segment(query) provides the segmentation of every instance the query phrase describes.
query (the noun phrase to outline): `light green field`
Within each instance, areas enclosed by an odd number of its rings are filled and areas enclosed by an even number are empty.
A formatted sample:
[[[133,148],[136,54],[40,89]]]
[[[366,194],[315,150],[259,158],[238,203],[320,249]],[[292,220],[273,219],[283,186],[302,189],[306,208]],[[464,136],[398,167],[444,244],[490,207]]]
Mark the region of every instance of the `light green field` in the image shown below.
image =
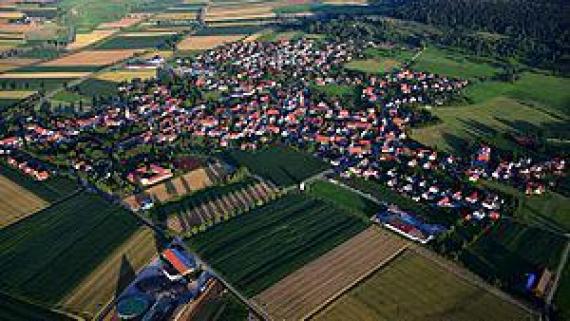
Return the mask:
[[[478,77],[489,77],[494,75],[499,69],[488,63],[475,61],[471,58],[460,54],[432,47],[428,47],[424,51],[416,60],[412,68],[419,71],[433,72],[434,73],[454,77],[468,79]]]
[[[384,59],[380,60],[376,59],[366,59],[364,60],[355,60],[348,63],[344,66],[348,69],[358,71],[370,73],[383,73],[391,71],[393,69],[398,67],[399,65],[398,61],[391,59]]]
[[[514,321],[535,320],[530,314],[511,303],[450,273],[431,261],[413,252],[409,252],[401,256],[379,271],[366,281],[343,296],[314,318],[314,320],[339,321],[381,321],[396,320],[431,321],[438,320],[471,321],[487,320],[502,321]]]

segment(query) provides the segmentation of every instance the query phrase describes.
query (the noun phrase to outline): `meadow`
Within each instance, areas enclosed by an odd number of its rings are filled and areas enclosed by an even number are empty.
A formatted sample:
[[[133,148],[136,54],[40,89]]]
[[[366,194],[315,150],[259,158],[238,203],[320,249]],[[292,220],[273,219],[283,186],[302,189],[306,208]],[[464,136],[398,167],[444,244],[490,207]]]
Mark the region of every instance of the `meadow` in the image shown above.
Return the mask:
[[[475,58],[454,52],[436,48],[437,47],[428,47],[423,52],[415,61],[411,68],[420,71],[430,72],[451,77],[469,79],[479,77],[490,77],[496,74],[498,71],[497,67],[488,62],[480,61],[476,61]]]
[[[369,48],[364,51],[366,59],[362,60],[353,60],[344,65],[344,67],[350,70],[359,71],[367,73],[384,73],[392,71],[392,70],[400,67],[411,59],[415,53],[410,50],[398,48]]]
[[[0,230],[0,264],[3,268],[0,272],[0,290],[28,299],[33,302],[40,302],[46,306],[54,304],[73,291],[75,287],[115,250],[119,246],[125,242],[139,227],[137,221],[125,210],[111,205],[98,196],[86,193],[82,193],[47,208],[24,220]]]
[[[315,157],[309,154],[286,147],[277,146],[254,152],[250,152],[235,150],[224,152],[223,158],[234,164],[247,167],[252,172],[268,179],[280,186],[288,186],[300,183],[303,180],[327,169],[328,165]]]
[[[248,296],[253,296],[302,266],[330,250],[366,228],[367,224],[353,214],[343,209],[339,209],[325,202],[301,195],[289,195],[252,211],[248,215],[240,216],[228,222],[215,226],[205,233],[199,234],[188,240],[187,244],[198,252],[219,272]]]
[[[311,320],[335,321],[368,320],[384,321],[393,320],[412,320],[417,321],[440,320],[468,321],[477,320],[511,321],[536,320],[533,316],[524,310],[486,290],[471,283],[424,257],[411,251],[400,256],[359,285],[348,292]]]
[[[363,219],[367,220],[381,209],[381,206],[347,189],[326,181],[317,181],[317,182],[310,184],[307,189],[309,194],[315,197],[324,199],[334,203],[339,207],[354,211],[362,214]]]

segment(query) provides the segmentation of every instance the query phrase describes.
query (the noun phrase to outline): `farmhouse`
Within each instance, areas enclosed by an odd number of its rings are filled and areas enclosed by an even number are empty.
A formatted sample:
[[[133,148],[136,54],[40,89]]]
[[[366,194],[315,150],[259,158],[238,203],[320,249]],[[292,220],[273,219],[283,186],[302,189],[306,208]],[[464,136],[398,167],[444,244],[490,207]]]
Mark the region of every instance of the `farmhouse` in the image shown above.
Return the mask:
[[[159,166],[155,164],[151,164],[147,166],[140,167],[134,171],[128,174],[127,178],[130,182],[134,184],[138,184],[145,187],[150,186],[171,178],[173,174],[171,170]]]

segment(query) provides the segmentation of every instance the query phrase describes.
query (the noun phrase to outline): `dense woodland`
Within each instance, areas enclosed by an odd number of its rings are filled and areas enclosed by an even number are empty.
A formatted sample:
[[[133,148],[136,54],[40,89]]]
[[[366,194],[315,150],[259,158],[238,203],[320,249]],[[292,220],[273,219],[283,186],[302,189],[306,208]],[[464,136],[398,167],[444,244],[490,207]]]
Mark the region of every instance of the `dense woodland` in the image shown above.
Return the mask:
[[[376,38],[383,38],[387,40],[404,40],[415,43],[430,42],[442,45],[462,48],[478,55],[490,55],[503,58],[515,58],[526,64],[567,73],[570,69],[570,2],[562,0],[392,0],[378,0],[377,5],[389,8],[383,11],[386,15],[403,20],[409,20],[438,28],[416,28],[412,34],[406,34],[397,29],[402,27],[390,21],[367,18],[359,18],[357,24],[350,18],[345,27],[338,23],[326,24],[315,22],[309,26],[310,31],[327,32],[340,36],[354,36]]]

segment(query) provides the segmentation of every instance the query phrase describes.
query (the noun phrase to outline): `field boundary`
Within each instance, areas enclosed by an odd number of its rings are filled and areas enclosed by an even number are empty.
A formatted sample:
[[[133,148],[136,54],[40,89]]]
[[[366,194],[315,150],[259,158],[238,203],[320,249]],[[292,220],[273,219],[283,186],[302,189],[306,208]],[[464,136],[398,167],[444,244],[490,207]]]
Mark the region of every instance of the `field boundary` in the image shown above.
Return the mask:
[[[363,274],[354,281],[340,290],[304,316],[299,320],[303,321],[311,319],[315,315],[320,312],[347,292],[367,279],[377,271],[391,262],[402,254],[410,247],[410,243],[406,243],[403,247],[399,249],[393,254]],[[386,231],[388,233],[392,232]]]
[[[503,291],[489,284],[484,280],[469,270],[456,264],[455,262],[448,260],[429,250],[414,244],[410,246],[410,250],[419,255],[436,264],[446,271],[450,272],[462,280],[467,282],[472,285],[490,293],[497,297],[517,306],[518,307],[535,316],[539,317],[542,315],[534,309],[509,295]],[[459,269],[465,273],[459,273]]]

